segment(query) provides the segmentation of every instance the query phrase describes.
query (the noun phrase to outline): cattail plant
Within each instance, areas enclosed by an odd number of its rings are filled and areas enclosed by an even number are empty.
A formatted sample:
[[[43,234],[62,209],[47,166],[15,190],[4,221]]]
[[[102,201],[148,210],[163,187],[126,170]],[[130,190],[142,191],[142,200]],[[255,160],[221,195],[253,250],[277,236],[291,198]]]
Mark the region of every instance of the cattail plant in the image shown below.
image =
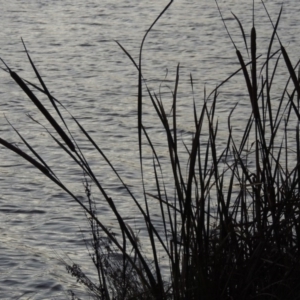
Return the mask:
[[[210,95],[206,96],[201,106],[194,98],[192,107],[194,132],[190,135],[191,146],[184,144],[188,159],[183,161],[178,146],[180,140],[178,132],[177,108],[180,68],[178,64],[173,90],[170,94],[172,98],[172,107],[166,107],[161,94],[151,91],[143,77],[142,60],[143,45],[148,34],[172,3],[171,0],[147,31],[141,43],[139,59],[137,63],[123,46],[117,42],[122,50],[136,67],[138,80],[137,119],[139,155],[143,194],[137,199],[121,177],[113,164],[81,124],[49,91],[24,45],[26,53],[40,85],[24,80],[4,62],[4,69],[35,105],[53,128],[55,133],[48,132],[59,149],[83,171],[85,180],[86,202],[79,199],[56,175],[54,171],[17,130],[13,127],[31,154],[0,138],[0,144],[26,160],[62,189],[82,207],[88,219],[92,235],[91,242],[91,255],[98,281],[91,280],[77,264],[66,265],[67,271],[89,290],[90,294],[97,299],[300,299],[299,243],[300,239],[299,202],[300,149],[299,142],[299,101],[300,93],[298,63],[293,66],[277,32],[282,9],[274,25],[270,19],[273,29],[265,59],[257,55],[256,30],[254,20],[248,47],[243,27],[239,19],[234,15],[242,34],[249,61],[245,61],[241,52],[231,38],[240,68],[221,83]],[[125,220],[105,186],[95,174],[94,167],[88,160],[82,148],[71,133],[67,120],[62,115],[61,110],[66,110],[80,131],[93,148],[106,162],[115,174],[143,218],[151,253],[145,254],[138,236]],[[248,93],[250,112],[241,138],[236,139],[232,118],[235,114],[236,104],[232,107],[227,120],[228,134],[225,147],[220,152],[219,139],[219,123],[216,112],[220,87],[225,85],[232,76],[242,76],[246,82],[244,88]],[[165,132],[165,146],[168,151],[168,165],[160,159],[156,144],[155,135],[149,133],[143,121],[143,100],[146,96],[155,111],[155,117]],[[100,193],[118,223],[118,236],[104,223],[91,194],[91,183],[97,190],[92,193]],[[144,142],[150,147],[153,160],[153,172],[156,192],[149,192],[144,177]],[[273,93],[274,79],[277,75],[280,59],[285,63],[286,84],[280,95]],[[63,126],[59,125],[54,116],[36,95],[36,91],[42,92],[51,103]],[[159,204],[160,220],[154,222],[149,201],[155,201]],[[168,263],[168,275],[162,272],[161,252]],[[166,168],[171,187],[163,180]],[[273,98],[280,98],[279,103],[274,105]],[[277,50],[272,48],[277,40],[279,44]],[[190,82],[193,91],[193,79],[191,75]],[[290,160],[295,161],[294,166],[290,167]],[[295,132],[291,140],[290,131]]]

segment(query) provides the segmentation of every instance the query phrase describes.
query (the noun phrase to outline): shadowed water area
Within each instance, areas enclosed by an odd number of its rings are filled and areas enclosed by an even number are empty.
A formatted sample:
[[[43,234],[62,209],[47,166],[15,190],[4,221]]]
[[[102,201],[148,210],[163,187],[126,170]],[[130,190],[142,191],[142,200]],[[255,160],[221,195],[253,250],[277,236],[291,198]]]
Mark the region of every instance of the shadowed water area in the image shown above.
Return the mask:
[[[63,103],[90,133],[123,177],[137,197],[142,194],[138,156],[136,104],[137,94],[137,70],[115,42],[119,41],[134,58],[138,59],[140,42],[146,30],[167,2],[155,1],[76,1],[11,1],[1,5],[0,57],[23,78],[37,82],[28,62],[20,39],[22,36],[35,63],[53,95]],[[1,147],[0,176],[0,299],[65,299],[69,288],[74,288],[75,280],[70,277],[59,259],[72,260],[88,270],[91,264],[83,237],[89,238],[88,227],[84,213],[69,197],[21,159]],[[214,1],[182,1],[174,3],[148,36],[143,53],[143,75],[150,89],[159,92],[160,82],[164,80],[161,91],[167,105],[171,98],[168,85],[173,88],[177,64],[181,63],[178,101],[178,130],[187,141],[193,129],[190,73],[193,77],[196,103],[200,108],[203,103],[205,85],[207,95],[223,80],[239,67],[234,48],[227,35]],[[75,194],[84,197],[83,177],[81,172],[63,158],[44,128],[35,123],[25,115],[29,114],[43,124],[47,124],[31,103],[5,72],[0,71],[0,125],[1,137],[18,144],[20,140],[8,123],[5,117],[24,135]],[[127,196],[107,167],[79,134],[78,139],[95,169],[99,179],[104,185],[131,227],[143,238],[143,228],[140,218],[132,208],[132,203],[126,201]],[[243,126],[251,111],[243,76],[233,79],[219,91],[217,115],[221,124],[226,121],[231,109],[239,101],[234,119],[235,127]],[[298,1],[293,0],[285,2],[278,33],[294,65],[297,61],[300,47],[298,38],[300,15]],[[252,24],[252,2],[243,1],[221,1],[220,7],[233,38],[243,55],[247,57],[239,27],[229,10],[234,12],[243,24],[248,40]],[[272,29],[262,5],[258,2],[254,11],[257,33],[258,54],[265,55]],[[165,135],[159,130],[158,123],[145,98],[144,112],[146,125],[151,133],[165,142]],[[101,218],[114,228],[115,224],[111,214],[101,197],[95,192],[94,197]],[[265,1],[270,14],[275,22],[283,1]],[[145,147],[144,154],[149,156],[149,163],[144,166],[149,172],[149,183],[151,192],[152,153]],[[220,127],[220,148],[227,132]],[[74,124],[71,130],[79,132]],[[165,157],[162,148],[162,162]],[[273,48],[278,49],[278,42]]]

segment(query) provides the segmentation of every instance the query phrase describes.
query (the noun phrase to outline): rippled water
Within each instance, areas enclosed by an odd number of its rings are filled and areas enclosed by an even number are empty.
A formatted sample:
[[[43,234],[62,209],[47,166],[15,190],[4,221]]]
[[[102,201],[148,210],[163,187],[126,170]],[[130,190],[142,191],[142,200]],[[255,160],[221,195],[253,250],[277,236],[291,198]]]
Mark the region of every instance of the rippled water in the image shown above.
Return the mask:
[[[36,81],[25,54],[20,38],[23,38],[37,66],[53,94],[66,105],[92,135],[107,155],[115,164],[138,196],[141,192],[138,169],[137,152],[136,113],[137,73],[133,65],[114,41],[120,41],[134,58],[138,57],[140,41],[145,31],[167,2],[157,1],[101,1],[89,0],[43,1],[34,0],[30,1],[5,1],[1,5],[0,55],[10,67],[23,77]],[[74,282],[66,273],[58,258],[70,258],[86,267],[90,266],[81,231],[87,231],[87,223],[81,209],[68,197],[20,159],[1,147],[0,178],[0,227],[1,231],[0,246],[0,299],[66,299],[66,292]],[[181,65],[179,93],[179,128],[185,136],[191,129],[190,117],[192,100],[188,74],[193,74],[197,103],[201,106],[205,85],[208,92],[238,67],[234,49],[226,33],[214,2],[205,0],[195,1],[179,0],[174,2],[170,9],[149,35],[144,48],[144,75],[151,89],[157,90],[168,69],[167,83],[172,87],[178,61]],[[83,195],[82,176],[57,150],[43,128],[32,122],[25,114],[29,113],[38,120],[43,120],[27,99],[14,84],[5,72],[0,72],[0,125],[1,137],[13,141],[20,142],[7,123],[4,114],[37,149],[76,194]],[[300,42],[299,35],[300,8],[297,0],[288,0],[284,5],[279,34],[294,64],[299,57]],[[220,91],[219,121],[226,120],[229,111],[238,100],[242,103],[237,108],[237,124],[241,124],[250,113],[245,90],[243,80],[236,79]],[[220,4],[229,29],[238,46],[243,50],[243,44],[239,28],[231,14],[230,9],[241,19],[249,38],[252,19],[251,1],[241,0],[223,0]],[[131,205],[127,202],[114,177],[108,172],[108,168],[85,145],[92,164],[97,165],[98,176],[116,199],[122,196],[123,201],[117,201],[119,208],[139,230],[140,220],[133,215]],[[260,1],[256,1],[256,19],[259,53],[265,54],[268,40],[272,30]],[[275,21],[282,1],[266,1],[265,1],[272,17]],[[109,221],[111,216],[106,208],[95,195],[101,215]],[[146,110],[145,122],[154,123],[150,112]],[[166,101],[171,96],[166,94]]]

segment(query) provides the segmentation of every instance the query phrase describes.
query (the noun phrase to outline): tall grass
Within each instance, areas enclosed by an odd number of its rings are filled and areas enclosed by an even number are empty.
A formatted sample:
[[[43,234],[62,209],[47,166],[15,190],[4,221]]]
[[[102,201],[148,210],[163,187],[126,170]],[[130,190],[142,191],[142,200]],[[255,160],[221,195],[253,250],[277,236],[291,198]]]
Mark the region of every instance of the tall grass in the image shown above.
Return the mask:
[[[256,33],[254,21],[251,33],[251,43],[249,49],[242,24],[234,15],[241,30],[249,60],[245,61],[240,51],[233,42],[240,68],[225,80],[206,98],[200,110],[193,98],[194,133],[190,136],[191,146],[186,146],[188,161],[182,161],[178,146],[179,138],[177,122],[177,100],[180,70],[178,65],[172,97],[171,114],[165,106],[161,95],[151,91],[144,81],[142,69],[142,55],[143,45],[148,33],[173,2],[170,2],[147,31],[142,41],[138,62],[117,42],[135,66],[138,74],[138,95],[137,116],[140,166],[142,177],[143,194],[136,198],[107,157],[91,136],[71,114],[71,120],[77,124],[79,130],[94,149],[106,162],[113,171],[143,218],[148,240],[152,253],[145,255],[138,237],[127,223],[102,182],[96,176],[82,149],[69,130],[67,122],[60,111],[66,109],[49,91],[24,45],[30,63],[39,81],[39,86],[23,79],[5,64],[5,69],[53,127],[55,134],[49,133],[57,147],[76,163],[85,175],[86,200],[82,201],[70,190],[63,183],[49,166],[15,128],[15,130],[29,150],[30,155],[0,137],[1,144],[26,160],[61,188],[81,206],[89,220],[92,236],[92,258],[97,276],[97,283],[90,279],[78,265],[67,265],[67,270],[83,284],[95,299],[300,299],[300,262],[299,179],[300,171],[299,109],[300,87],[296,69],[299,65],[293,66],[277,32],[281,11],[274,25],[270,19],[273,29],[266,57],[257,56]],[[219,123],[216,114],[219,90],[232,76],[243,76],[251,110],[241,138],[235,139],[235,128],[232,122],[236,105],[228,115],[228,135],[225,147],[220,151],[218,144]],[[143,97],[148,97],[164,130],[169,157],[168,166],[161,162],[155,146],[156,142],[143,123]],[[91,195],[90,183],[95,185],[118,222],[118,235],[112,232],[108,224],[104,223]],[[143,139],[152,150],[154,179],[156,188],[156,193],[148,193],[144,170]],[[285,63],[286,84],[280,95],[274,92],[274,83],[281,61]],[[46,95],[60,118],[59,124],[33,92],[40,91]],[[158,201],[161,221],[154,221],[150,201]],[[164,182],[165,168],[169,169],[168,178],[172,180],[173,195],[169,194],[170,187]],[[168,275],[162,272],[161,253],[169,261]],[[143,95],[143,88],[147,89],[147,94]],[[276,41],[280,44],[273,50]],[[188,173],[183,169],[188,165]]]

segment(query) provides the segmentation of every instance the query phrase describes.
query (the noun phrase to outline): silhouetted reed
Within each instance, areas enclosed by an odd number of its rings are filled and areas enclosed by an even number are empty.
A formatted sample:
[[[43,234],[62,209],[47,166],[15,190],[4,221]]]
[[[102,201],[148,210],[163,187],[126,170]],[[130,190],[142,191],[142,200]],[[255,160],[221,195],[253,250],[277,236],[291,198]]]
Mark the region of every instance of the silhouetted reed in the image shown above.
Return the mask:
[[[178,147],[177,112],[177,94],[180,70],[178,65],[172,99],[171,113],[165,107],[161,95],[151,91],[144,80],[142,69],[142,50],[147,34],[172,3],[172,0],[147,31],[142,42],[138,62],[117,42],[136,67],[138,74],[138,105],[137,114],[140,168],[144,177],[144,162],[142,138],[144,137],[152,151],[154,179],[156,190],[155,194],[147,192],[147,185],[142,177],[143,194],[136,198],[98,145],[75,117],[71,116],[86,139],[111,168],[130,197],[144,220],[144,225],[152,252],[150,256],[145,255],[138,237],[127,223],[102,183],[96,176],[84,153],[69,131],[67,123],[59,111],[65,107],[51,95],[24,46],[30,62],[40,83],[40,87],[23,79],[6,65],[6,70],[50,123],[57,135],[49,133],[59,149],[64,152],[82,169],[86,178],[86,202],[82,201],[64,185],[42,158],[15,129],[32,154],[27,154],[12,144],[0,138],[0,143],[26,160],[59,186],[77,202],[86,213],[92,233],[91,250],[98,281],[94,283],[77,264],[67,266],[68,272],[87,288],[96,299],[296,299],[300,298],[300,277],[299,248],[300,244],[299,193],[300,158],[299,133],[299,102],[300,92],[299,77],[295,71],[298,65],[293,66],[277,32],[281,11],[276,22],[273,26],[273,33],[270,39],[267,55],[264,59],[256,54],[256,32],[254,22],[251,32],[251,44],[248,48],[242,24],[235,16],[242,33],[250,62],[245,61],[240,51],[233,42],[241,68],[225,80],[206,98],[200,110],[193,99],[194,133],[190,135],[191,147],[186,146],[188,161],[181,161]],[[241,138],[237,142],[232,121],[236,105],[228,115],[228,133],[226,146],[220,152],[218,146],[219,125],[216,114],[218,91],[232,76],[243,76],[251,110]],[[156,142],[143,123],[143,97],[149,98],[165,133],[170,165],[166,166],[160,160],[155,147]],[[97,187],[118,223],[119,234],[115,235],[107,224],[103,223],[91,195],[90,183]],[[286,84],[280,95],[273,93],[273,81],[277,75],[280,59],[285,60]],[[64,127],[59,126],[52,115],[35,95],[33,90],[38,90],[46,95],[59,115]],[[154,222],[149,202],[154,200],[159,204],[161,218],[160,223]],[[158,251],[162,252],[169,264],[168,275],[162,274]],[[170,188],[163,180],[164,167],[168,169],[174,194],[169,195]],[[279,47],[273,51],[274,42],[279,41]],[[273,104],[273,98],[279,98],[278,103]],[[156,228],[162,224],[163,233]],[[143,95],[143,87],[147,89],[147,95]],[[188,164],[188,173],[183,169]],[[291,159],[295,165],[290,166]]]

